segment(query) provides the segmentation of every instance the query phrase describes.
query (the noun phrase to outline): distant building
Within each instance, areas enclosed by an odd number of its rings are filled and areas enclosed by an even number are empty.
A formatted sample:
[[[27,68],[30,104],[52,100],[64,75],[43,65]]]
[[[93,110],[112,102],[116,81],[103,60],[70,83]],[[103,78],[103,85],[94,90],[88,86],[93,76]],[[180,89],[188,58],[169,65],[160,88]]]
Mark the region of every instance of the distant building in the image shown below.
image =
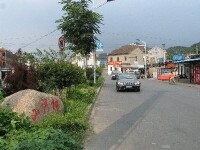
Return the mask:
[[[107,53],[99,53],[101,54],[97,54],[97,66],[106,66],[107,64],[107,60],[108,56]]]
[[[3,48],[0,48],[0,78],[1,80],[4,79],[5,75],[6,77],[6,73],[12,70],[12,66],[11,61],[12,63],[13,59],[17,58],[15,57],[17,56],[10,51]]]
[[[126,45],[121,47],[117,49],[112,51],[112,52],[108,54],[108,74],[111,74],[112,70],[118,70],[122,72],[124,72],[128,70],[132,70],[140,68],[144,68],[144,46],[143,46],[132,44],[128,45]]]
[[[148,65],[149,63],[152,67],[153,64],[164,63],[166,59],[166,50],[163,49],[156,46],[154,47],[148,51],[148,59],[147,57],[148,61]]]
[[[72,64],[76,64],[78,66],[82,68],[86,66],[86,62],[87,63],[87,67],[93,67],[94,65],[94,55],[93,53],[89,53],[91,54],[87,56],[89,57],[86,58],[82,56],[80,55],[82,54],[77,54],[73,57],[71,59]],[[105,66],[107,63],[107,53],[100,53],[99,55],[97,51],[96,58],[96,65],[97,67],[101,66]]]
[[[71,59],[72,64],[75,64],[80,67],[83,68],[86,66],[86,62],[88,67],[92,67],[94,64],[94,56],[92,52],[90,55],[89,54],[87,58],[86,58],[81,55],[82,54],[77,54],[72,58]]]

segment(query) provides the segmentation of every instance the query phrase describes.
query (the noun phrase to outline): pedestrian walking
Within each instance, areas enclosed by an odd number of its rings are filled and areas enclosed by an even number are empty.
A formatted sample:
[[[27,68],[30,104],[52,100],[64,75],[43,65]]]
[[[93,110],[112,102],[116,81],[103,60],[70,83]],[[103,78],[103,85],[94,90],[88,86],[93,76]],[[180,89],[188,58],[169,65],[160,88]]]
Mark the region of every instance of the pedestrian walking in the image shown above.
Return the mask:
[[[169,84],[175,84],[175,76],[172,70],[169,76]]]

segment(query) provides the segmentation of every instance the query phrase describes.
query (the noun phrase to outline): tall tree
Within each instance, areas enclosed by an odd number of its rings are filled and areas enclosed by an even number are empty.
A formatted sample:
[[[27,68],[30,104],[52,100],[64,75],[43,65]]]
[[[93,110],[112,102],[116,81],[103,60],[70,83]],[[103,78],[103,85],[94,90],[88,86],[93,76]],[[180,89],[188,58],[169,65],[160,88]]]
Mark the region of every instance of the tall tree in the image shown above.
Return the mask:
[[[60,2],[63,6],[62,10],[65,12],[61,19],[60,19],[56,22],[59,23],[58,28],[60,29],[68,44],[68,48],[74,52],[76,53],[80,53],[81,55],[86,56],[91,53],[95,48],[96,50],[96,43],[97,39],[96,34],[100,34],[101,33],[99,29],[99,24],[101,24],[103,16],[89,9],[89,3],[91,3],[91,0],[81,0],[77,1],[69,0],[63,0]]]

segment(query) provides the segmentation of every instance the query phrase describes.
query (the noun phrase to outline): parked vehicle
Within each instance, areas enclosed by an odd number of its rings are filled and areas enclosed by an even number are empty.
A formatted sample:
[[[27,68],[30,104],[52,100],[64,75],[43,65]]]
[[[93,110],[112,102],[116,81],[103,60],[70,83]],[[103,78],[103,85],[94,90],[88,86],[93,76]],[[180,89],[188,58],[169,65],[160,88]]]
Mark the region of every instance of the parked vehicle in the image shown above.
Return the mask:
[[[130,73],[121,73],[119,74],[118,74],[116,82],[116,90],[118,91],[127,90],[131,90],[140,91],[141,82],[139,81],[135,75],[136,74]]]
[[[111,80],[116,80],[117,76],[117,75],[121,72],[117,70],[113,70],[111,74]]]
[[[134,73],[138,80],[139,79],[140,79],[141,74],[139,70],[129,70],[128,74],[129,73]]]

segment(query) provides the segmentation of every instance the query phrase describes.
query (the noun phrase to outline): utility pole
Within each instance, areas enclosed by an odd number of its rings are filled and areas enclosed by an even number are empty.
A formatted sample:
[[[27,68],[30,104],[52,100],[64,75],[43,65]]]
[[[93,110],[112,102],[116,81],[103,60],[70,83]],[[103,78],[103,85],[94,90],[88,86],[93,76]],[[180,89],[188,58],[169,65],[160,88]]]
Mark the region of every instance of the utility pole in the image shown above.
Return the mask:
[[[199,54],[198,46],[196,44],[196,54]]]
[[[147,46],[146,42],[139,39],[136,39],[136,40],[141,42],[145,45],[141,45],[139,46],[144,46],[145,55],[144,58],[144,63],[145,63],[144,67],[145,75],[145,80],[147,77],[147,52],[146,48]]]
[[[164,66],[165,68],[166,55],[165,44],[162,44],[163,48],[163,60]]]
[[[105,0],[97,5],[95,7],[94,2],[94,0],[92,0],[92,10],[94,13],[94,10],[102,6],[108,2],[115,1],[113,0]],[[94,84],[96,84],[96,49],[94,49],[93,52],[94,68]]]

